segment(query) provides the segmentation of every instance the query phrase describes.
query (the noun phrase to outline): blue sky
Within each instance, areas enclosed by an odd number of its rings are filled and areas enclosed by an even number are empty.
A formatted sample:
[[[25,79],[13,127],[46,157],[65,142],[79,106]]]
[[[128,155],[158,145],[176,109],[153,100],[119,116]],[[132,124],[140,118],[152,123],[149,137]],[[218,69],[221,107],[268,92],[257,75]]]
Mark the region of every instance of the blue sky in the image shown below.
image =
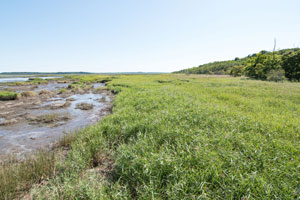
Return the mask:
[[[206,0],[84,0],[36,0],[10,1],[0,0],[0,71],[39,71],[43,72],[66,71],[115,72],[131,72],[135,71],[154,72],[169,72],[213,61],[234,59],[234,57],[242,57],[259,51],[263,49],[270,51],[273,47],[273,39],[277,37],[277,49],[300,47],[300,0],[253,0],[249,1],[237,0]]]

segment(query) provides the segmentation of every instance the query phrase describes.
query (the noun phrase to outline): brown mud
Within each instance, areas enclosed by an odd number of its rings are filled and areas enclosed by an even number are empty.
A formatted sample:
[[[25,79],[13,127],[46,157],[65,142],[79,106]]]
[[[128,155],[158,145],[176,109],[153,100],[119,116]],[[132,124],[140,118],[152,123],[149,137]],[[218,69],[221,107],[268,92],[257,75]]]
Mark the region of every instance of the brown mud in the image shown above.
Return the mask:
[[[23,158],[26,154],[34,152],[40,149],[50,148],[61,138],[66,134],[80,129],[90,124],[95,123],[108,113],[111,107],[112,94],[107,90],[99,88],[105,85],[97,83],[85,88],[79,88],[75,90],[68,87],[69,83],[66,81],[55,82],[57,81],[49,81],[48,84],[15,86],[4,85],[0,85],[0,90],[9,90],[18,92],[24,95],[19,95],[17,100],[9,101],[0,101],[0,161],[9,155],[13,155],[19,158]]]

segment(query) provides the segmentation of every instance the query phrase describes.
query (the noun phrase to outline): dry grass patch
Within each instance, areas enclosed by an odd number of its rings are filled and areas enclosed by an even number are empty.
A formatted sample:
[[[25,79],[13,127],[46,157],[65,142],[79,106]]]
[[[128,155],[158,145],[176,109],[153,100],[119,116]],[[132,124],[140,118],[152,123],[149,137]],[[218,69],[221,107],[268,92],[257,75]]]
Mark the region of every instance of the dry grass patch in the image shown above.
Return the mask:
[[[21,94],[21,97],[25,98],[38,96],[37,95],[34,91],[23,91],[25,92],[21,92],[20,96]]]

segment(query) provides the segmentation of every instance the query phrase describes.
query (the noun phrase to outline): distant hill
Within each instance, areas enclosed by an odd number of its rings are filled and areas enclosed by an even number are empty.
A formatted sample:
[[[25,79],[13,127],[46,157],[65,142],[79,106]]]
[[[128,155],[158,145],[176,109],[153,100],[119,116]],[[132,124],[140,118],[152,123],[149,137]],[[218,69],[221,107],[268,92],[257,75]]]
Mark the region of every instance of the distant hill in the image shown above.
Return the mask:
[[[223,75],[223,74],[227,75],[231,74],[231,70],[232,70],[234,66],[246,67],[247,64],[249,60],[257,55],[255,52],[254,54],[250,54],[246,57],[242,58],[235,58],[234,60],[222,61],[217,61],[197,66],[199,67],[194,67],[174,72],[172,73],[198,74],[216,74]],[[275,51],[274,53],[281,56],[287,54],[291,52],[300,51],[300,48],[293,48],[291,49],[286,49]],[[258,53],[265,54],[271,54],[274,52],[270,52],[263,50]]]

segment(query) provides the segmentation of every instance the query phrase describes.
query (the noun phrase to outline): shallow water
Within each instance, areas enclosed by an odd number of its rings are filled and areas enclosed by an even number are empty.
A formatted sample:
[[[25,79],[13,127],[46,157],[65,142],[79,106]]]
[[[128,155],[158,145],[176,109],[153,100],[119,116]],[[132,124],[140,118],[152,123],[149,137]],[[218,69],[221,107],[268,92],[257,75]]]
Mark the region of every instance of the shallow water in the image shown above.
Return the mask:
[[[103,83],[95,83],[91,85],[93,85],[93,89],[94,88],[104,87],[106,85]]]
[[[36,87],[32,85],[19,86],[15,85],[0,85],[0,90],[5,90],[7,89],[12,90],[19,93],[25,91],[30,91],[32,90],[37,93],[41,91],[42,90],[46,90],[53,91],[58,89],[65,88],[68,86],[68,83],[63,83],[49,82],[46,84],[42,84],[36,85]]]
[[[0,78],[0,83],[11,82],[20,82],[27,81],[30,79],[27,77],[13,77],[9,78]],[[46,79],[62,78],[60,77],[29,77],[32,78],[40,78],[45,80]]]
[[[7,126],[0,126],[0,158],[8,154],[12,154],[18,157],[21,157],[26,154],[41,148],[50,147],[54,142],[65,134],[82,128],[90,124],[97,122],[105,113],[103,113],[103,109],[107,108],[111,98],[105,94],[94,94],[90,92],[86,94],[78,94],[64,98],[59,97],[51,98],[41,104],[38,109],[31,109],[25,110],[32,116],[38,116],[47,114],[68,115],[72,118],[68,121],[63,121],[55,123],[58,126],[50,126],[54,124],[31,124],[26,121]],[[68,98],[73,98],[75,101],[70,101],[71,105],[69,107],[52,110],[50,109],[49,105],[57,103],[65,103]],[[84,110],[76,109],[76,104],[85,102],[95,105],[92,110]],[[105,96],[106,101],[104,103],[98,100]],[[50,87],[46,87],[47,90]],[[3,120],[1,117],[0,121]]]
[[[19,78],[15,77],[17,78],[0,78],[0,83],[11,82],[21,82],[26,81],[30,78]]]
[[[65,88],[69,85],[66,83],[62,83],[50,82],[47,84],[42,84],[38,85],[38,87],[33,90],[36,92],[38,92],[42,90],[47,90],[51,91],[63,88]]]

